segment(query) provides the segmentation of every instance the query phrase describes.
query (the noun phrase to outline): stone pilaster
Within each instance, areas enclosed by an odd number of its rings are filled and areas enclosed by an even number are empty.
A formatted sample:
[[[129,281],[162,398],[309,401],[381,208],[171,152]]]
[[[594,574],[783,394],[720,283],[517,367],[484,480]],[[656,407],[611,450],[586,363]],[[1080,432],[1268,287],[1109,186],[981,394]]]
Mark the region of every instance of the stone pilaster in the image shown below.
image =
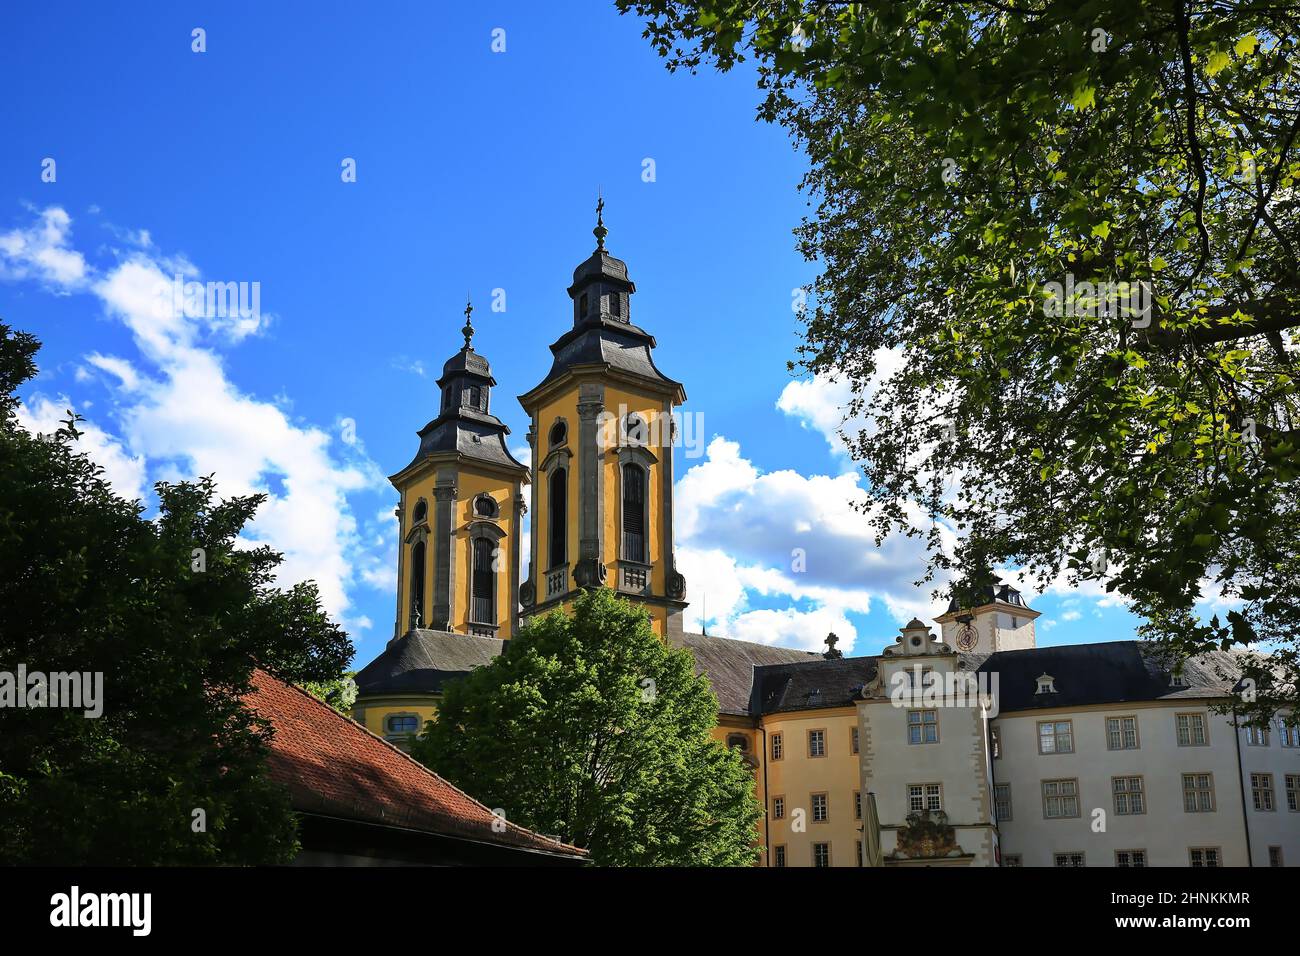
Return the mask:
[[[454,527],[454,512],[457,496],[456,474],[453,469],[440,470],[433,493],[435,500],[432,556],[434,563],[434,583],[432,611],[428,626],[435,630],[451,631],[455,602]]]
[[[594,587],[604,584],[606,573],[602,543],[604,521],[603,466],[599,418],[604,409],[605,387],[599,383],[582,383],[580,387],[578,408],[579,420],[579,547],[578,562],[574,572],[575,583],[580,587]]]

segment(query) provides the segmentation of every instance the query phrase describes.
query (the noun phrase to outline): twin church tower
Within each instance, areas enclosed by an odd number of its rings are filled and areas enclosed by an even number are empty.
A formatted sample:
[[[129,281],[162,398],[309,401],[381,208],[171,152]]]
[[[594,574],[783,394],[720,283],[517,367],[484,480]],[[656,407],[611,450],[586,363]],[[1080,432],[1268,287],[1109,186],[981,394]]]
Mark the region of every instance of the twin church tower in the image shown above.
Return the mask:
[[[420,446],[413,460],[390,479],[400,495],[397,611],[393,638],[417,628],[504,639],[514,636],[523,618],[565,605],[583,588],[604,585],[645,606],[658,635],[681,634],[686,582],[673,563],[673,409],[685,401],[684,386],[662,374],[653,361],[654,337],[631,322],[630,299],[636,289],[623,262],[606,251],[602,201],[597,207],[596,248],[575,270],[569,289],[574,324],[551,345],[552,365],[543,381],[518,398],[529,417],[530,467],[517,460],[506,445],[507,426],[491,412],[494,380],[488,360],[473,349],[472,309],[467,305],[463,347],[443,365],[438,415],[419,431]],[[523,574],[524,514],[532,514],[531,551]]]

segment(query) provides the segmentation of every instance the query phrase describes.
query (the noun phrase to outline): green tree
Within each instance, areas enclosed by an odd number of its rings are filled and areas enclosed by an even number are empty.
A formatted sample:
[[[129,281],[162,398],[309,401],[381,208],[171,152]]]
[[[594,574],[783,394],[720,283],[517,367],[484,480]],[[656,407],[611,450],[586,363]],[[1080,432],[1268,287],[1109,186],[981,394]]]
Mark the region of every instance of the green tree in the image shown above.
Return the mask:
[[[717,702],[705,677],[695,675],[690,652],[671,648],[655,635],[644,612],[604,588],[581,594],[570,617],[559,611],[528,623],[501,657],[448,687],[436,718],[412,747],[413,755],[490,807],[502,809],[509,820],[590,850],[597,865],[738,866],[756,860],[755,825],[759,815],[752,774],[739,754],[721,746],[709,736],[717,717]]]
[[[1296,639],[1300,629],[1300,436],[1294,329],[1299,325],[1300,95],[1297,9],[1292,5],[1179,0],[873,0],[861,3],[617,0],[648,20],[646,35],[674,69],[757,61],[763,118],[784,124],[810,160],[805,187],[817,206],[796,232],[804,255],[821,263],[798,365],[805,371],[848,380],[860,422],[845,435],[869,482],[877,531],[929,536],[929,581],[941,570],[960,577],[959,598],[988,583],[990,565],[1014,563],[1038,578],[1092,579],[1123,595],[1146,621],[1142,630],[1182,654],[1272,641],[1272,659],[1247,671],[1260,683],[1255,717],[1299,703]],[[1197,614],[1197,603],[1215,589],[1240,602],[1224,621]],[[958,530],[956,551],[943,550],[940,523]],[[934,524],[916,527],[909,511],[916,503]]]
[[[284,592],[270,585],[281,556],[267,547],[235,547],[236,538],[263,496],[216,499],[212,479],[156,486],[160,509],[156,520],[145,520],[141,504],[115,496],[95,464],[77,450],[76,416],[51,436],[34,436],[18,426],[16,389],[34,374],[35,338],[0,324],[0,671],[102,673],[103,716],[88,719],[81,710],[1,708],[0,718],[0,864],[252,864],[286,862],[296,850],[296,824],[285,794],[265,776],[264,761],[270,728],[242,706],[255,661],[289,681],[336,680],[351,656],[350,640],[321,610],[315,585],[302,583]]]
[[[355,682],[355,671],[348,671],[335,680],[314,682],[303,682],[300,687],[344,716],[351,716],[358,693],[358,688]]]

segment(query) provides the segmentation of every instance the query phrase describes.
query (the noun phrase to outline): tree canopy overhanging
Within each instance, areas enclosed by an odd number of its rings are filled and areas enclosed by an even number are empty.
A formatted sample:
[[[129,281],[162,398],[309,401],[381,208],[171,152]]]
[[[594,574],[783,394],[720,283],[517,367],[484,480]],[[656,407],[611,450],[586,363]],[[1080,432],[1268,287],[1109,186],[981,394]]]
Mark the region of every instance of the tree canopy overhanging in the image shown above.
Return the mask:
[[[101,714],[62,707],[0,707],[0,863],[30,865],[185,865],[285,863],[297,852],[296,822],[286,794],[264,774],[270,727],[243,706],[255,662],[287,680],[336,686],[352,654],[351,641],[321,608],[315,585],[274,588],[273,574],[282,557],[268,546],[236,546],[236,538],[265,496],[218,499],[212,478],[157,486],[157,520],[146,520],[141,504],[116,496],[97,465],[77,450],[78,420],[73,414],[54,435],[34,436],[18,424],[16,390],[35,373],[36,339],[0,323],[0,670],[45,674],[102,674]]]
[[[603,587],[582,593],[569,616],[562,611],[529,621],[500,657],[448,686],[436,718],[413,745],[412,755],[511,821],[590,850],[595,864],[613,866],[735,866],[752,864],[757,854],[755,825],[761,813],[755,797],[752,771],[737,752],[722,747],[710,734],[717,721],[717,701],[705,677],[696,675],[689,651],[671,648],[655,635],[643,610]]]
[[[1256,716],[1296,705],[1300,620],[1300,434],[1296,390],[1300,225],[1298,5],[1180,0],[878,0],[856,3],[618,0],[618,7],[647,21],[646,36],[672,69],[757,62],[762,118],[783,124],[810,161],[804,185],[816,208],[796,231],[801,252],[821,265],[796,368],[849,382],[854,398],[849,415],[865,424],[844,434],[868,481],[876,532],[929,536],[928,581],[941,571],[956,578],[959,598],[987,586],[995,565],[1019,566],[1034,580],[1100,581],[1144,618],[1142,632],[1186,655],[1213,646],[1270,648],[1267,662],[1244,662],[1257,690]],[[1222,597],[1228,613],[1206,617],[1207,601]],[[957,531],[956,548],[941,548],[942,526]],[[915,525],[917,505],[933,524]]]

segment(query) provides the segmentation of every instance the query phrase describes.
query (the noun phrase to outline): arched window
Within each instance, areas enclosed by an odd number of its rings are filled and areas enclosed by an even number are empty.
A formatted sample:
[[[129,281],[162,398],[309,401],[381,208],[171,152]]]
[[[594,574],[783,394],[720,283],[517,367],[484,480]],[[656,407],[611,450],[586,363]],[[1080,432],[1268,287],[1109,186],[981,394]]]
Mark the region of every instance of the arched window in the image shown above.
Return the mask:
[[[419,500],[416,504],[413,510],[413,519],[415,523],[419,523],[425,521],[427,517],[427,502],[423,500]]]
[[[644,563],[647,561],[645,504],[646,500],[646,470],[638,464],[628,463],[623,465],[623,505],[622,509],[623,527],[623,555],[625,559]]]
[[[562,468],[554,471],[549,478],[549,515],[548,519],[549,541],[549,568],[556,568],[567,564],[567,470]]]
[[[410,609],[411,627],[422,627],[424,618],[425,594],[425,543],[422,539],[414,544],[411,551],[410,588]]]
[[[495,623],[494,605],[495,575],[493,564],[495,545],[487,538],[479,538],[474,540],[473,551],[472,594],[472,622],[488,624]]]
[[[553,426],[549,435],[549,441],[552,448],[562,444],[567,440],[567,424],[563,421],[557,421]]]

